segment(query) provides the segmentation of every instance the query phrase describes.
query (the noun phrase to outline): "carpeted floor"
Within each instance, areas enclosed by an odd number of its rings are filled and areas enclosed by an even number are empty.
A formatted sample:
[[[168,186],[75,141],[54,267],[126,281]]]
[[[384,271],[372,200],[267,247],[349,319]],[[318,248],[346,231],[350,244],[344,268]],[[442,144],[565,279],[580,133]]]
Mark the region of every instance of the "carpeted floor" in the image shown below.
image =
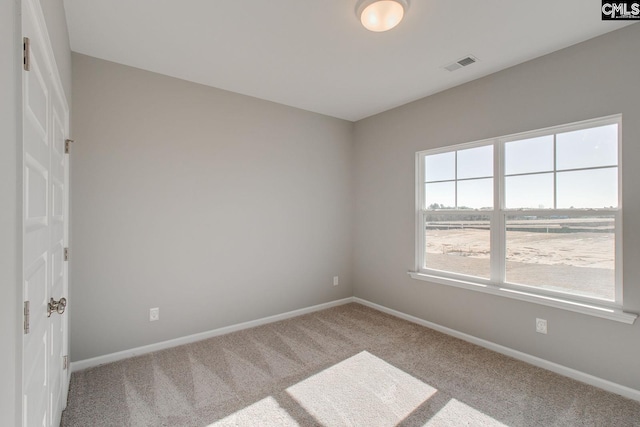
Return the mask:
[[[598,389],[434,331],[357,304],[350,304],[307,315],[74,373],[72,377],[68,406],[63,415],[63,426],[392,426],[640,426],[640,403]]]

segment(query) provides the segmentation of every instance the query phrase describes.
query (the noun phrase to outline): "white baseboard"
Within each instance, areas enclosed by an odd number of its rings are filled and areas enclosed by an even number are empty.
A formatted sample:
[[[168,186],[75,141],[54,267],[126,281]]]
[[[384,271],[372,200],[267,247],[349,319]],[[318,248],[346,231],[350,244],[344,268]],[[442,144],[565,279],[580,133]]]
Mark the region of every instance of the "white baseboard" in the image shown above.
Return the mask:
[[[443,333],[525,362],[530,364],[576,380],[640,402],[640,391],[571,368],[534,356],[507,347],[452,329],[386,307],[354,296],[353,301],[371,308]]]
[[[216,329],[165,341],[131,349],[70,363],[71,372],[74,372],[125,359],[157,351],[179,346],[238,331],[291,318],[321,310],[353,302],[355,298],[350,297],[317,305],[263,318]]]

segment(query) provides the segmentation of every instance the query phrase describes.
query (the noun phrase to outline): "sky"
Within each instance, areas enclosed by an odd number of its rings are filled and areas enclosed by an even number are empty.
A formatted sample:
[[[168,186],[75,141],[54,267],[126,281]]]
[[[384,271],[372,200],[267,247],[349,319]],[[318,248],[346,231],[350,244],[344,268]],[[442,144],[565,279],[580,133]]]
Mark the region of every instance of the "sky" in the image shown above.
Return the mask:
[[[505,203],[507,209],[541,209],[554,208],[554,175],[556,209],[618,207],[618,124],[603,126],[556,134],[554,154],[554,135],[505,142],[504,148],[505,176]],[[456,206],[456,183],[457,187],[457,206],[477,209],[491,207],[493,203],[493,144],[468,149],[425,156],[425,176],[426,206],[436,203],[449,207]]]

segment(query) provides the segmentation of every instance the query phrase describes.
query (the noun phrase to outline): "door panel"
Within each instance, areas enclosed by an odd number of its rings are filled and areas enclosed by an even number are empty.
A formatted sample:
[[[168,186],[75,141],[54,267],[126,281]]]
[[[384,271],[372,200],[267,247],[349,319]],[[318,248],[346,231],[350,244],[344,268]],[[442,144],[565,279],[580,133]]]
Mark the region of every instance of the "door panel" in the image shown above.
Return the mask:
[[[38,45],[32,45],[32,51],[33,55],[30,65],[30,70],[25,77],[26,82],[25,91],[25,112],[43,136],[46,134],[48,128],[47,124],[48,112],[48,102],[49,98],[48,93],[48,87],[41,71],[40,50]]]
[[[30,69],[23,71],[23,221],[23,299],[29,303],[29,331],[23,335],[23,426],[38,426],[47,427],[59,425],[68,387],[69,372],[63,369],[63,358],[67,351],[67,319],[56,312],[48,316],[48,304],[51,297],[57,300],[67,296],[67,264],[64,258],[64,250],[68,241],[68,226],[67,222],[68,202],[67,189],[68,185],[67,156],[64,151],[66,137],[68,130],[68,110],[59,84],[54,80],[57,75],[48,46],[45,27],[39,25],[43,20],[39,2],[35,0],[22,0],[23,35],[30,40]]]
[[[47,412],[47,396],[43,391],[47,386],[47,359],[48,323],[45,316],[32,316],[30,323],[29,339],[24,340],[23,362],[24,366],[24,382],[25,386],[23,400],[23,426],[46,426]],[[25,297],[30,303],[30,312],[47,311],[47,261],[45,256],[41,256],[32,263],[25,277],[24,291]]]
[[[49,366],[50,323],[46,314],[49,295],[50,244],[49,209],[49,171],[50,157],[48,116],[50,103],[48,86],[41,71],[44,61],[40,47],[34,39],[31,44],[31,71],[23,71],[23,103],[24,195],[24,243],[23,264],[25,269],[24,280],[24,299],[29,302],[29,315],[30,332],[24,335],[23,368],[24,372],[23,425],[49,427]],[[23,26],[25,32],[33,32],[33,25],[30,19],[24,19]]]
[[[27,192],[25,199],[26,204],[25,208],[25,217],[26,225],[33,228],[39,224],[46,227],[48,219],[48,213],[47,209],[48,199],[47,189],[48,185],[48,171],[46,166],[45,166],[31,154],[27,151],[25,159],[25,166],[26,170],[25,181],[25,185]]]

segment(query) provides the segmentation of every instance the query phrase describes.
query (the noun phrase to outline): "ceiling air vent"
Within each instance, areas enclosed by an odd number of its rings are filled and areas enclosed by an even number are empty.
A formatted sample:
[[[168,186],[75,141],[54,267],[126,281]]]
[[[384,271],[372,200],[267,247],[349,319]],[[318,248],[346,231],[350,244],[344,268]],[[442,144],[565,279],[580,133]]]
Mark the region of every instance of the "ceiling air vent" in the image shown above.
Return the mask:
[[[469,55],[455,62],[444,67],[447,70],[451,72],[461,68],[464,67],[468,66],[478,61],[478,59],[471,55]]]

